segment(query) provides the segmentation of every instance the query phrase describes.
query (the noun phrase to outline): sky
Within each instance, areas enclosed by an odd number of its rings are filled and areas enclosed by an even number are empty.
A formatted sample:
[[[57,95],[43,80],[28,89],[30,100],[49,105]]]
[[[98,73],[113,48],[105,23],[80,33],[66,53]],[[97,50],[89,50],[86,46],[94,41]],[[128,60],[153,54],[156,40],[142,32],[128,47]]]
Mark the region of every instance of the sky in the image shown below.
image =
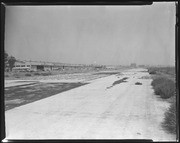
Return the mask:
[[[106,5],[102,6],[65,6],[60,5],[50,6],[6,6],[5,31],[5,50],[8,54],[13,56],[18,59],[25,60],[45,61],[78,64],[93,64],[116,65],[128,65],[132,63],[154,65],[175,65],[175,2],[159,2],[152,5],[136,6],[119,6],[121,5],[109,6]]]

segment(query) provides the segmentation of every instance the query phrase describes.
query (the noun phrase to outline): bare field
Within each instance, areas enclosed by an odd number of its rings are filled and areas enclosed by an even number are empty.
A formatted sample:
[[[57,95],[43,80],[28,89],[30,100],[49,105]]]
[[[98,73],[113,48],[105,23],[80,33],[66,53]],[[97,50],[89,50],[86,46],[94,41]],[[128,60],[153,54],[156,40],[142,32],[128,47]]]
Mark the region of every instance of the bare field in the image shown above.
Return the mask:
[[[18,107],[6,111],[5,115],[6,117],[6,128],[7,139],[153,139],[153,141],[175,141],[176,136],[165,132],[161,125],[163,121],[165,111],[169,108],[170,104],[169,102],[161,99],[155,95],[151,84],[152,80],[146,69],[133,69],[124,71],[120,74],[114,74],[93,80],[88,84],[43,99]],[[15,102],[21,103],[23,101],[15,99]],[[34,95],[29,94],[30,97]],[[107,89],[106,88],[112,86],[112,87]],[[137,85],[136,83],[142,83]]]
[[[9,110],[16,107],[36,101],[62,92],[65,91],[84,85],[88,83],[92,80],[108,76],[115,74],[120,74],[120,72],[118,71],[100,71],[100,72],[80,73],[67,74],[63,74],[44,76],[32,76],[24,77],[22,76],[20,80],[5,80],[5,110]]]
[[[36,82],[34,83],[29,84],[14,86],[5,88],[5,110],[9,110],[16,107],[33,102],[41,99],[49,97],[58,93],[72,89],[80,86],[85,85],[85,83],[79,83],[81,82],[75,83],[46,83]]]

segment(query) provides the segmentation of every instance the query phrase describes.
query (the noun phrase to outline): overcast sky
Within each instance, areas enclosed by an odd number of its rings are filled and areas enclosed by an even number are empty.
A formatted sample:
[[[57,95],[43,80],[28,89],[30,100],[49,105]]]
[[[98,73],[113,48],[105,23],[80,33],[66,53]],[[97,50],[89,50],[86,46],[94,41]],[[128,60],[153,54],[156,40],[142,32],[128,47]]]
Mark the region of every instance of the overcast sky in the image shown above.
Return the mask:
[[[63,6],[7,6],[6,9],[5,32],[5,51],[18,59],[47,61],[71,63],[90,64],[94,63],[99,64],[105,64],[124,65],[134,62],[138,64],[147,64],[174,65],[175,61],[175,2],[153,3],[153,5],[141,6]]]

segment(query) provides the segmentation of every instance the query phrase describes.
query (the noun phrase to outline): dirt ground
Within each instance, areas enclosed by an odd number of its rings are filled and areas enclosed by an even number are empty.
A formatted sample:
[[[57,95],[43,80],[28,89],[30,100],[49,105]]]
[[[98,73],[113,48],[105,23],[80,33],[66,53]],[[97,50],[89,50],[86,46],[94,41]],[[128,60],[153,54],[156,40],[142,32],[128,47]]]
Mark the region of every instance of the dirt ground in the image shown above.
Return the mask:
[[[5,110],[7,110],[26,104],[57,94],[83,85],[88,84],[91,80],[115,74],[120,74],[120,72],[118,71],[101,71],[97,72],[83,73],[63,74],[46,76],[40,76],[26,77],[26,81],[22,75],[21,80],[5,80],[5,92],[4,90],[5,96]]]
[[[30,83],[28,80],[27,84],[25,81],[21,82],[19,80],[19,82],[24,85],[19,85],[8,87],[5,88],[5,110],[9,110],[16,107],[33,102],[38,100],[52,96],[58,93],[72,89],[86,84],[87,83],[74,82],[76,83],[52,83],[34,82]],[[26,84],[23,84],[24,83]]]
[[[175,141],[176,137],[173,135],[167,133],[162,129],[161,124],[163,120],[165,111],[166,111],[170,104],[154,95],[154,92],[150,84],[152,80],[146,69],[132,69],[125,71],[121,74],[112,75],[94,80],[90,83],[68,91],[57,94],[53,96],[24,105],[5,112],[6,130],[6,139],[151,139],[154,141]],[[126,82],[116,82],[126,77]],[[143,84],[138,85],[134,84],[138,82]],[[118,84],[113,85],[115,82]],[[111,88],[106,88],[111,86]]]

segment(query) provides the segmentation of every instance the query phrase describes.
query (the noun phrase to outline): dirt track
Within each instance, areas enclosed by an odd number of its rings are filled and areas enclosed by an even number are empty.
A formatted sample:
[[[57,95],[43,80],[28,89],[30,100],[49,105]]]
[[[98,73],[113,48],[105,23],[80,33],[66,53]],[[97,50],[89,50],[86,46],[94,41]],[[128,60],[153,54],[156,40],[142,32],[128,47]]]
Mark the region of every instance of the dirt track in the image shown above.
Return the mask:
[[[161,128],[161,124],[165,110],[169,107],[170,104],[154,95],[153,90],[150,84],[152,80],[149,77],[148,71],[147,73],[145,69],[132,69],[134,70],[125,71],[122,76],[113,75],[95,80],[89,84],[61,93],[45,99],[41,100],[10,110],[5,113],[7,139],[152,139],[155,141],[169,141],[175,140],[175,136],[168,134]],[[114,82],[123,78],[128,77],[127,81],[112,86]],[[141,82],[143,85],[135,85],[136,82]],[[106,88],[111,86],[113,87],[110,88]]]

